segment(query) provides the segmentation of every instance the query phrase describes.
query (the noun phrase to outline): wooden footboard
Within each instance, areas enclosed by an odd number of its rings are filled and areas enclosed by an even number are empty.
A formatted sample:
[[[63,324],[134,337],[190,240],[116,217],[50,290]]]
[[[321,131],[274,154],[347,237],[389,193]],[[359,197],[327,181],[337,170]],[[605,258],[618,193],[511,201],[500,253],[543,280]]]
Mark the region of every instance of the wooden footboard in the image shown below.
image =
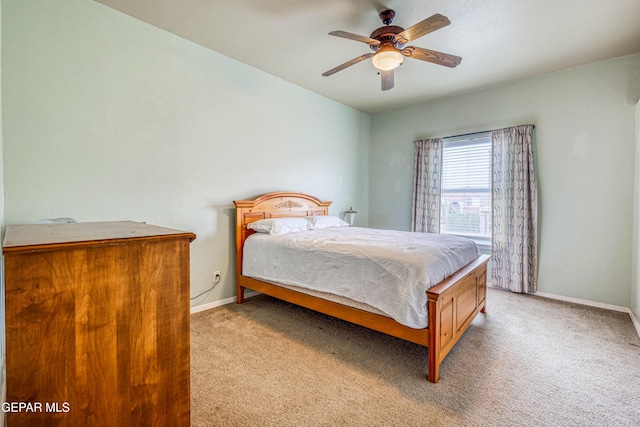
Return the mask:
[[[490,256],[482,255],[477,259],[442,282],[427,291],[428,299],[429,327],[430,326],[428,349],[428,379],[432,382],[437,382],[439,378],[439,365],[469,326],[479,312],[485,312],[486,304],[486,270]]]
[[[288,216],[327,215],[329,202],[323,202],[309,195],[298,193],[279,192],[264,195],[252,200],[235,201],[236,207],[236,252],[237,303],[243,303],[245,289],[251,289],[349,322],[428,347],[428,380],[434,383],[439,380],[439,366],[479,312],[484,312],[486,305],[486,267],[490,257],[484,254],[442,282],[427,291],[428,298],[429,328],[417,329],[405,326],[390,318],[312,296],[242,275],[242,261],[244,240],[252,233],[246,227],[249,223],[260,219]]]

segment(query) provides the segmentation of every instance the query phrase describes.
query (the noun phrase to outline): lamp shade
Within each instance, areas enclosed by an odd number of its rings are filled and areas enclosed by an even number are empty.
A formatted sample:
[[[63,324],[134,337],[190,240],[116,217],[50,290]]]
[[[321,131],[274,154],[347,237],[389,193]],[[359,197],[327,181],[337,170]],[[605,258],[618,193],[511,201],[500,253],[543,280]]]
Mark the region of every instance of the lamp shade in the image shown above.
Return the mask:
[[[391,46],[384,46],[373,56],[372,61],[373,65],[377,68],[381,70],[392,70],[396,68],[403,63],[403,56],[401,52],[395,48]]]
[[[353,226],[355,222],[355,216],[357,213],[357,211],[354,211],[352,207],[349,210],[344,212],[344,220],[349,223],[350,226]]]

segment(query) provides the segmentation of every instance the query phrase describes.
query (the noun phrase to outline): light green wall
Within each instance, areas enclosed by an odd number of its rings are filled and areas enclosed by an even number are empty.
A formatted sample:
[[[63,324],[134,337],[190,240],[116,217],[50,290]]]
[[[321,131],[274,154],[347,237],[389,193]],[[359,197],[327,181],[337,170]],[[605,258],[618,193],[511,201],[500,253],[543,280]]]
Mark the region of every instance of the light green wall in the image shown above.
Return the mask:
[[[4,264],[2,260],[0,263],[0,402],[5,402],[6,378],[5,372],[6,354],[5,325],[4,272]],[[0,251],[3,251],[4,227],[4,182],[3,178],[4,174],[3,157],[2,153],[3,149],[2,126],[2,107],[1,103],[2,95],[2,86],[1,82],[2,70],[2,57],[0,48]],[[2,45],[2,3],[0,0],[0,46]],[[0,425],[4,425],[5,419],[4,411],[0,415]]]
[[[132,220],[192,231],[198,236],[191,247],[191,294],[195,296],[210,287],[215,269],[222,271],[223,282],[209,295],[192,303],[201,304],[234,296],[234,199],[252,198],[265,192],[283,190],[302,191],[334,202],[329,212],[336,215],[352,206],[358,211],[358,224],[367,225],[370,116],[330,100],[89,0],[3,0],[3,70],[4,176],[6,224],[31,223],[43,218],[72,217],[79,221]]]
[[[431,137],[449,136],[531,123],[536,125],[537,160],[539,187],[539,291],[570,297],[629,307],[631,294],[632,247],[635,141],[635,105],[640,95],[640,54],[590,65],[473,93],[378,114],[372,116],[370,171],[370,226],[409,230],[412,189],[414,140]]]
[[[640,321],[640,100],[636,106],[636,130],[635,177],[634,208],[633,241],[633,272],[631,292],[631,308],[637,321]],[[640,335],[640,328],[638,332]]]

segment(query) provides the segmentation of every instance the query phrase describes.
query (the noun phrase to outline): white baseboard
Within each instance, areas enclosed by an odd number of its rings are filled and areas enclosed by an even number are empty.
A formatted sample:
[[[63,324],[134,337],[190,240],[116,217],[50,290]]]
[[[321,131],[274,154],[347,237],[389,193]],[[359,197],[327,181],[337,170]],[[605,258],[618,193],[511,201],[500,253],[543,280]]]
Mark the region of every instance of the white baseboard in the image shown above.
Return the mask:
[[[542,297],[552,299],[584,305],[600,308],[607,309],[613,311],[626,312],[626,313],[630,312],[630,308],[621,306],[603,303],[587,300],[569,297],[541,292],[537,292],[533,293],[533,295]]]
[[[535,292],[533,295],[539,296],[545,298],[558,300],[568,302],[589,306],[620,312],[628,313],[630,316],[633,324],[639,337],[640,337],[640,323],[634,314],[632,310],[628,307],[621,306],[603,303],[587,300],[540,292]]]
[[[640,338],[640,323],[631,309],[630,311],[630,315],[635,328]]]
[[[208,310],[224,305],[237,302],[236,296],[220,300],[205,304],[195,306],[190,308],[190,314],[194,314],[200,312]],[[249,291],[245,291],[245,298],[248,298],[260,294],[255,291],[251,291],[247,290]]]

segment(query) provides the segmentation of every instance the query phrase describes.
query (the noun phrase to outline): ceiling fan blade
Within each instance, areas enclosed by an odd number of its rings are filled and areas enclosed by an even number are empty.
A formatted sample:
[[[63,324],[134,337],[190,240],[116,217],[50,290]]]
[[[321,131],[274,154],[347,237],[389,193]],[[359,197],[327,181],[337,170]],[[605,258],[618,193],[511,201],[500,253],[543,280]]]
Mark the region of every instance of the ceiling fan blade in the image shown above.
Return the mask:
[[[462,60],[461,57],[436,51],[417,47],[410,46],[403,49],[402,53],[404,56],[429,62],[453,68],[460,64]]]
[[[380,41],[372,38],[344,31],[333,31],[328,34],[330,35],[345,38],[366,43],[370,45],[379,45]]]
[[[382,91],[391,90],[394,86],[394,71],[393,69],[391,70],[381,70]]]
[[[396,40],[402,44],[405,44],[416,39],[450,24],[449,18],[439,14],[436,14],[418,23],[396,35]]]
[[[322,74],[322,76],[326,77],[331,75],[348,67],[367,59],[372,57],[374,53],[367,53],[342,64]]]

